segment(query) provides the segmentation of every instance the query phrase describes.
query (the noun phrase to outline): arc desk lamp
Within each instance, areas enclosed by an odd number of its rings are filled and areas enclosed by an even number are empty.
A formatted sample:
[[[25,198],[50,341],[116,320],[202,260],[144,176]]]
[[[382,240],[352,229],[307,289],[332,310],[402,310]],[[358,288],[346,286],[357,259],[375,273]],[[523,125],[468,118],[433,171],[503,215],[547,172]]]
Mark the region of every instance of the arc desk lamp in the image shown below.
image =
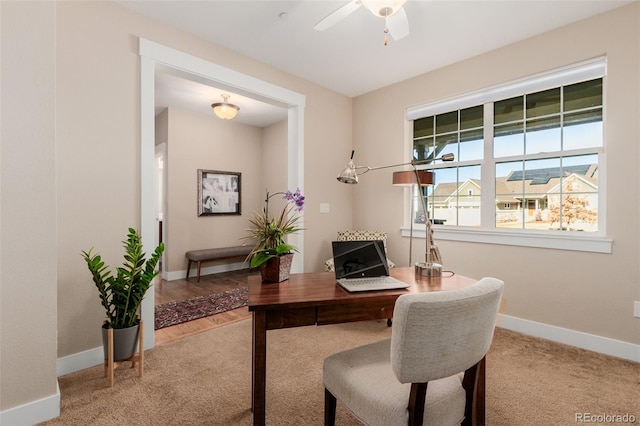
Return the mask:
[[[353,161],[355,151],[352,151],[350,160],[337,178],[338,181],[348,184],[357,184],[359,176],[373,170],[377,170],[411,165],[412,171],[393,172],[393,185],[411,185],[426,186],[434,184],[434,179],[433,172],[422,170],[418,170],[416,166],[424,164],[428,164],[438,160],[449,162],[454,160],[455,156],[451,153],[445,154],[437,158],[421,160],[413,160],[409,162],[396,164],[372,167],[366,166],[356,166]],[[425,277],[440,277],[442,274],[442,267],[439,252],[432,253],[432,234],[431,221],[427,215],[428,211],[424,197],[421,194],[420,198],[425,215],[426,237],[426,246],[425,261],[420,261],[415,264],[415,274],[416,278]],[[411,254],[412,236],[412,231],[411,229],[410,249]]]

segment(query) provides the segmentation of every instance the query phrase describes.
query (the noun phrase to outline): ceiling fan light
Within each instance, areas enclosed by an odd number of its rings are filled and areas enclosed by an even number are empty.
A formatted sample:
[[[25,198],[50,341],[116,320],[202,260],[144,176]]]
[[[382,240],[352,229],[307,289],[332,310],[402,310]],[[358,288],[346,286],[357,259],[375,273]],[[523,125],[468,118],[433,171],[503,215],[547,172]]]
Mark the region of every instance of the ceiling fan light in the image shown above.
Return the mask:
[[[376,16],[384,18],[392,16],[399,11],[402,6],[406,3],[406,0],[362,0],[362,4],[372,13]]]
[[[222,95],[224,101],[220,103],[215,103],[210,106],[213,108],[215,114],[220,118],[226,120],[230,120],[236,117],[239,111],[239,107],[233,104],[227,102],[230,95]]]

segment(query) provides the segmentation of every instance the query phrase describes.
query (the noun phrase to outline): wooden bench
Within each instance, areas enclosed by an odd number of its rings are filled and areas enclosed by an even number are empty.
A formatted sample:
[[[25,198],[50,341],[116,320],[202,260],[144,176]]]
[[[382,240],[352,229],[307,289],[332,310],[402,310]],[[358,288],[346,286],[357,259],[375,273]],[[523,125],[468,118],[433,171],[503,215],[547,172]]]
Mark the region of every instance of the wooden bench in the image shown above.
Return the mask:
[[[209,249],[195,250],[186,252],[185,256],[188,260],[188,266],[186,276],[187,280],[189,278],[189,274],[192,262],[197,262],[197,282],[200,282],[201,265],[203,262],[240,257],[246,257],[251,252],[253,247],[248,245],[240,246],[216,248]]]

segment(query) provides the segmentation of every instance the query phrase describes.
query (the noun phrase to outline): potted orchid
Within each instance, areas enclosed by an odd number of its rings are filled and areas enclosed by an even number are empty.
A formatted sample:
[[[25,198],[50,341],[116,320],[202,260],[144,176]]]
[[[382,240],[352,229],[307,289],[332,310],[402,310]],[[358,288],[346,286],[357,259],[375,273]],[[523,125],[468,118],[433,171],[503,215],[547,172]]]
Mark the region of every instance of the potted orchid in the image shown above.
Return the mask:
[[[297,225],[301,217],[297,214],[303,210],[305,197],[300,192],[299,188],[294,192],[278,192],[271,194],[267,191],[264,202],[264,206],[250,221],[252,227],[246,230],[249,234],[244,240],[255,241],[255,246],[248,256],[251,268],[260,268],[264,281],[282,282],[288,278],[294,251],[298,251],[296,247],[286,242],[286,236],[303,229]],[[282,195],[282,199],[289,201],[276,217],[269,217],[269,200],[276,195]]]

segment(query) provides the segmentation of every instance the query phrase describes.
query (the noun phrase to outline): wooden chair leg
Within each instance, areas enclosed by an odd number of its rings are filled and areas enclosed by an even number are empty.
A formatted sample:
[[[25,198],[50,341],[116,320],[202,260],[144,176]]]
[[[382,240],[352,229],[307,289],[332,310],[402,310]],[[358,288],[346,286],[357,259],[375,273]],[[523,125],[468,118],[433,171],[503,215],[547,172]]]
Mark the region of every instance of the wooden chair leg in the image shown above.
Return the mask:
[[[335,422],[337,401],[334,395],[325,388],[325,398],[324,421],[324,426],[335,426]]]
[[[411,388],[408,408],[409,412],[409,425],[422,425],[424,416],[427,387],[428,383],[412,383]]]
[[[189,275],[190,270],[192,262],[189,258],[188,262],[188,266],[186,274],[186,278],[188,281]]]
[[[484,383],[481,383],[481,369],[484,368],[485,357],[476,364],[465,371],[463,382],[463,387],[465,390],[466,397],[465,408],[465,416],[462,426],[480,425],[484,425],[485,396],[484,391]]]
[[[197,280],[198,284],[200,282],[201,266],[201,261],[197,261]]]
[[[481,359],[481,360],[478,364],[476,396],[475,406],[475,421],[478,426],[485,426],[486,404],[486,356]]]

